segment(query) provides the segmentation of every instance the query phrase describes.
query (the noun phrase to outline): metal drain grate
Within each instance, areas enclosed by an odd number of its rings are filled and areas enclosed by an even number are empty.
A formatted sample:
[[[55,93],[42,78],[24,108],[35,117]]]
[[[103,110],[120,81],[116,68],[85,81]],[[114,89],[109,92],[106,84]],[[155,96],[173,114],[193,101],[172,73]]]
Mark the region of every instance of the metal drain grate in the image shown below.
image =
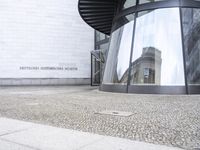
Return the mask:
[[[133,113],[131,112],[118,111],[114,110],[106,110],[104,111],[103,111],[95,113],[95,114],[106,115],[119,116],[125,117],[129,117],[133,115]]]
[[[40,104],[38,103],[28,103],[25,105],[30,106],[38,106]]]

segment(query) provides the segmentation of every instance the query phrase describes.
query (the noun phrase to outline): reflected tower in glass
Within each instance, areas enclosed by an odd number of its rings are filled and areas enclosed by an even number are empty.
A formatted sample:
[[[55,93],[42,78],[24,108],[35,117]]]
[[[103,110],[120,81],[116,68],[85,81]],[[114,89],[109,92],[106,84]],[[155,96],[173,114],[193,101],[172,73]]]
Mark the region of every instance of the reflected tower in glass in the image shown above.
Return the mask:
[[[110,34],[110,41],[108,55],[104,72],[103,81],[100,89],[104,91],[133,93],[156,94],[200,94],[200,0],[112,0],[113,6],[112,23],[101,20],[101,24],[106,23],[111,24],[111,28],[101,26],[94,26],[88,22],[82,14],[83,19],[91,26],[96,29],[100,27],[101,32]],[[105,1],[104,5],[110,7]],[[109,14],[108,10],[104,11],[105,13]]]

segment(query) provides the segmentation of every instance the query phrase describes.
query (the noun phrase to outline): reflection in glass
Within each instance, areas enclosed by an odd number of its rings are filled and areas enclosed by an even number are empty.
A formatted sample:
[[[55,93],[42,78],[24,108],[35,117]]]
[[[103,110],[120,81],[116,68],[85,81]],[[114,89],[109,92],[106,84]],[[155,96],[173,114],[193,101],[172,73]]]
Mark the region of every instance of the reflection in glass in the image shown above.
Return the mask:
[[[161,65],[162,61],[161,56],[161,51],[153,47],[146,47],[144,48],[143,48],[141,56],[132,63],[131,66],[132,69],[131,74],[132,80],[131,78],[131,83],[136,84],[144,84],[142,83],[149,84],[155,84],[159,85],[160,84],[161,72]]]
[[[134,21],[131,21],[115,31],[115,32],[112,33],[108,56],[106,64],[105,72],[104,73],[103,84],[127,84],[127,80],[128,76],[124,77],[125,72],[128,70],[129,66],[130,55],[132,39],[132,36]]]
[[[200,85],[200,9],[184,8],[182,8],[182,14],[183,18],[182,18],[184,42],[185,51],[186,63],[186,67],[187,81],[189,85]]]
[[[123,3],[123,9],[125,9],[136,5],[136,0],[124,0]]]
[[[131,84],[148,85],[179,86],[185,86],[184,73],[183,60],[182,47],[181,36],[180,21],[179,8],[168,8],[166,9],[159,9],[147,12],[139,13],[136,24],[135,38],[134,45],[132,60],[131,69],[132,67],[131,74]]]
[[[96,41],[97,42],[101,41],[102,40],[106,39],[106,35],[98,31],[95,31]]]

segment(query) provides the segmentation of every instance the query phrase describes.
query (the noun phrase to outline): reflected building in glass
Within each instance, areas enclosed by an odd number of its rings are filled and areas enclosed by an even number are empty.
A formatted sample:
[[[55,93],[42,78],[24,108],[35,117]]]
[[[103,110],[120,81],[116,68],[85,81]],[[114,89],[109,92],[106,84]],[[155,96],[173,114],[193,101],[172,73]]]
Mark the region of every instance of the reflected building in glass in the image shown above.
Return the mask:
[[[162,61],[161,56],[161,51],[153,47],[145,47],[147,48],[143,48],[142,55],[131,64],[131,83],[134,84],[145,84],[160,85],[161,81],[161,65]]]
[[[157,50],[156,48],[150,47],[145,47],[147,48],[143,48],[143,51],[141,56],[131,64],[131,73],[132,79],[131,77],[131,82],[135,84],[145,84],[160,85],[161,69],[161,62],[162,64],[161,56],[161,51]],[[126,83],[128,79],[129,69],[127,69],[123,76],[120,80],[116,81],[119,83]]]
[[[200,94],[200,0],[86,0],[79,0],[79,10],[82,17],[88,24],[97,30],[110,36],[109,48],[107,58],[102,84],[99,90],[115,92],[163,94]],[[96,16],[91,18],[87,16]]]

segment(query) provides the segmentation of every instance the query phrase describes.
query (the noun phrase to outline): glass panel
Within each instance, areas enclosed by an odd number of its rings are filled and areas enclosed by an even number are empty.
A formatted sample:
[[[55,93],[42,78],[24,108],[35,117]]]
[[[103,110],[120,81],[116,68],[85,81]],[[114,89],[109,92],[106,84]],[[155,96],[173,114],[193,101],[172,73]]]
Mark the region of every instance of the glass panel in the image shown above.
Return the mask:
[[[92,85],[99,85],[100,83],[100,62],[98,61],[97,60],[92,54]]]
[[[168,8],[166,9],[159,9],[151,11],[139,13],[139,17],[137,19],[135,35],[134,47],[132,59],[131,72],[131,84],[142,85],[151,85],[174,86],[185,86],[184,71],[183,62],[182,45],[180,23],[180,19],[179,8]]]
[[[101,60],[102,64],[101,63],[102,67],[101,65],[102,76],[100,77],[103,77],[103,73],[105,69],[105,63],[107,59],[109,44],[110,43],[104,43],[106,44],[101,44],[100,47],[102,58],[102,62]]]
[[[129,22],[135,19],[135,14],[130,14],[126,16],[124,16],[118,19],[116,23],[112,26],[112,30],[114,31],[119,28],[123,26]]]
[[[185,52],[186,62],[186,69],[188,85],[200,85],[200,9],[184,8],[182,8],[182,14],[183,18],[182,18],[184,41]]]
[[[136,5],[136,0],[127,0],[124,2],[123,9],[125,9]]]
[[[103,84],[127,84],[128,70],[129,66],[130,54],[132,39],[132,34],[133,30],[134,20],[130,21],[132,22],[129,22],[112,33],[108,56],[106,64],[105,72],[104,73]]]
[[[106,39],[106,35],[98,31],[95,31],[96,41],[97,42],[101,41],[102,40]]]
[[[139,3],[140,4],[148,3],[151,2],[162,1],[164,0],[140,0]]]

